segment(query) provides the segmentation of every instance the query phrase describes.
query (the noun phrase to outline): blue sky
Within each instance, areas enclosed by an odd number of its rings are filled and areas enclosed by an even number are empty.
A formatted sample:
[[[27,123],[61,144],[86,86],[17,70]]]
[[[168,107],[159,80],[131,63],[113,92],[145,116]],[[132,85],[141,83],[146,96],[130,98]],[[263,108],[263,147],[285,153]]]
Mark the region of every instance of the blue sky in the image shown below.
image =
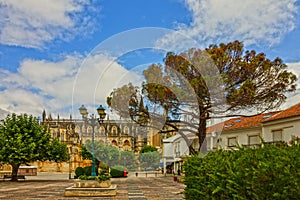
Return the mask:
[[[0,109],[12,112],[24,112],[40,115],[43,109],[54,115],[68,116],[70,112],[76,116],[78,107],[82,104],[86,104],[90,110],[97,104],[105,104],[105,98],[113,88],[128,81],[141,81],[139,74],[148,64],[161,62],[166,51],[172,51],[179,52],[191,47],[205,48],[210,44],[240,40],[244,42],[246,49],[253,49],[264,52],[269,58],[280,57],[288,64],[290,70],[300,75],[300,28],[299,1],[293,0],[262,0],[258,1],[246,0],[155,0],[148,1],[134,0],[24,0],[0,0]],[[291,105],[300,101],[299,89],[295,94],[291,95],[284,107]]]

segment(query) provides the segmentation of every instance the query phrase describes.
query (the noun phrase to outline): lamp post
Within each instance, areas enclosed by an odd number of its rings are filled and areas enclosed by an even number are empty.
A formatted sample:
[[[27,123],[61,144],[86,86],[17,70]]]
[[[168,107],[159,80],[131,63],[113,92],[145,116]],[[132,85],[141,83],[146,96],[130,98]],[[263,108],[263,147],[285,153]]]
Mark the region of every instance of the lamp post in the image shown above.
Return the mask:
[[[92,167],[91,176],[96,176],[95,155],[94,157],[94,142],[95,132],[94,130],[96,123],[97,120],[99,124],[103,123],[103,121],[106,116],[105,110],[101,104],[97,109],[98,115],[99,113],[99,118],[97,118],[92,114],[90,119],[88,118],[88,114],[87,110],[83,104],[79,109],[80,114],[81,114],[83,119],[86,124],[90,124],[92,126]],[[90,123],[89,122],[90,120]]]
[[[69,179],[71,179],[72,169],[72,165],[71,161],[73,154],[72,156],[73,152],[73,143],[72,146],[70,148],[70,153],[69,166]]]
[[[76,141],[74,140],[76,136],[75,135],[75,129],[74,131],[75,125],[71,123],[71,124],[67,126],[67,131],[66,129],[67,137],[67,141],[70,146],[69,147],[69,153],[70,151],[69,156],[70,154],[69,163],[69,179],[71,179],[72,169],[74,168],[71,166],[75,165],[74,163],[75,161],[74,150],[76,146]]]

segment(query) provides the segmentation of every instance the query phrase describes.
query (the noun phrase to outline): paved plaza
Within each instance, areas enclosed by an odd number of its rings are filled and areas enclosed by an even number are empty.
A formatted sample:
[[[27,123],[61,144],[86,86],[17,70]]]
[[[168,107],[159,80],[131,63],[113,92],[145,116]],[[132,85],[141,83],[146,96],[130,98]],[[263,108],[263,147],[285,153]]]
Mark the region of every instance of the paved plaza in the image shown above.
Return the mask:
[[[37,175],[39,176],[27,177],[25,181],[21,180],[18,182],[4,181],[0,181],[0,199],[16,200],[23,199],[29,200],[46,199],[52,200],[65,199],[99,199],[142,200],[147,199],[151,200],[166,199],[184,199],[182,192],[185,186],[181,183],[174,182],[172,176],[166,177],[162,176],[154,177],[156,176],[140,177],[130,176],[127,178],[113,178],[112,183],[118,185],[117,196],[113,197],[64,197],[64,191],[66,187],[72,186],[74,180],[68,180],[68,174],[52,173],[41,173]]]

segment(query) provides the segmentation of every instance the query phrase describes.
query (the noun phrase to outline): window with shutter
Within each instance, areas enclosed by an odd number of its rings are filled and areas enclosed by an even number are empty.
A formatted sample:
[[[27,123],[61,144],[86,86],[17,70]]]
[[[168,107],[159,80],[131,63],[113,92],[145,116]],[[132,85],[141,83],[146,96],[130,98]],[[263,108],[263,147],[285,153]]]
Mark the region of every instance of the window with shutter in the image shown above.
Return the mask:
[[[260,142],[260,140],[258,135],[252,135],[248,136],[248,145],[251,145],[249,146],[254,145],[261,143]]]
[[[272,131],[273,133],[273,141],[275,142],[282,141],[282,130],[276,130]]]

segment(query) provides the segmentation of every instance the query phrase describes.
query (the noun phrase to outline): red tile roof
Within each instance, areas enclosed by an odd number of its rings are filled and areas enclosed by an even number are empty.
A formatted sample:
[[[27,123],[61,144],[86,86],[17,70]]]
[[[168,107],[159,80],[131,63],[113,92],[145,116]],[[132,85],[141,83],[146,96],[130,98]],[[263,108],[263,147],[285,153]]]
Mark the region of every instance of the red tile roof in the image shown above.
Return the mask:
[[[266,122],[282,119],[292,117],[300,116],[300,103],[297,104],[285,110],[266,113],[263,114],[246,117],[239,117],[230,119],[222,123],[216,124],[207,128],[206,131],[208,133],[225,130],[223,131],[229,130],[240,129],[244,128],[257,127],[261,125],[261,123]]]
[[[245,128],[256,127],[260,126],[262,122],[268,119],[276,114],[280,113],[282,111],[275,111],[273,112],[265,113],[257,115],[251,116],[246,116],[234,118],[228,120],[222,123],[219,123],[209,127],[206,130],[207,133],[216,132],[216,131],[240,129]]]
[[[278,113],[270,118],[264,121],[267,122],[277,120],[285,118],[293,117],[298,116],[300,116],[300,103],[297,104],[287,109],[282,111],[283,112]]]

